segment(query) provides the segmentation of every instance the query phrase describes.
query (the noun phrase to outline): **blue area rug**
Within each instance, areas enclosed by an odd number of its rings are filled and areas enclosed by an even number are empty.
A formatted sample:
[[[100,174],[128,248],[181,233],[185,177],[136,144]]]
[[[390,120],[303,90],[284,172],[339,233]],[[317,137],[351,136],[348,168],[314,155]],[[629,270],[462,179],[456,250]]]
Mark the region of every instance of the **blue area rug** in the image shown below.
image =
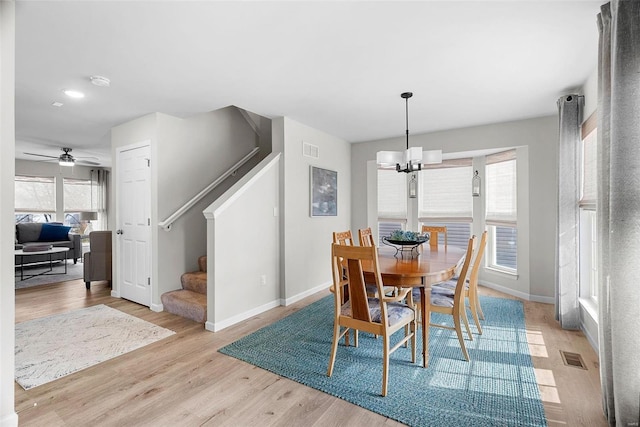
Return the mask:
[[[382,378],[382,340],[373,338],[370,334],[360,333],[359,348],[339,346],[333,376],[326,375],[330,354],[333,326],[333,296],[328,296],[275,323],[253,333],[219,350],[223,353],[337,397],[410,426],[547,426],[526,338],[523,307],[520,301],[481,296],[481,303],[487,320],[483,321],[483,336],[473,333],[474,341],[465,340],[472,362],[464,360],[455,332],[432,327],[430,331],[429,354],[429,368],[422,368],[420,353],[416,364],[412,364],[410,348],[400,348],[391,355],[388,396],[380,397]],[[451,316],[432,314],[432,322],[452,325]],[[418,354],[421,348],[421,337],[418,341]]]

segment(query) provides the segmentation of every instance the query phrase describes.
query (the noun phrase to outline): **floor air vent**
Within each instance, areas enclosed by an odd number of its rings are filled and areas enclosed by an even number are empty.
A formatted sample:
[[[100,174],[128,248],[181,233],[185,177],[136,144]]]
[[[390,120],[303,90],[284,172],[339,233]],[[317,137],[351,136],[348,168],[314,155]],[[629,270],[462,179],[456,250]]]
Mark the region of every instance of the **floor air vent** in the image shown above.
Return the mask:
[[[565,365],[583,369],[588,370],[580,354],[568,352],[561,350],[560,351],[563,361]]]

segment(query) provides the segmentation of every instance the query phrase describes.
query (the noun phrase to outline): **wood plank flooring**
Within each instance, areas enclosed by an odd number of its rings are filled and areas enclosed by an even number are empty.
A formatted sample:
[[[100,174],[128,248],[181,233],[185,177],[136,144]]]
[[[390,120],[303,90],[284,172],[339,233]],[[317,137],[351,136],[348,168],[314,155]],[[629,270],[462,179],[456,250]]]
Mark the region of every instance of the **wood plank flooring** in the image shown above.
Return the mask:
[[[80,280],[16,290],[16,322],[99,304],[104,304],[174,331],[175,335],[169,338],[44,385],[25,391],[16,382],[15,393],[20,426],[319,426],[401,426],[399,423],[324,393],[299,384],[219,353],[218,349],[327,295],[328,291],[316,294],[288,307],[279,307],[217,333],[207,332],[201,325],[168,313],[156,313],[143,306],[110,296],[110,289],[106,283],[93,283],[89,292]],[[597,356],[581,332],[560,330],[553,317],[553,306],[524,301],[529,344],[549,426],[607,426],[602,414]],[[589,369],[585,370],[563,365],[560,349],[581,354]],[[482,287],[481,292],[486,295],[512,298]]]

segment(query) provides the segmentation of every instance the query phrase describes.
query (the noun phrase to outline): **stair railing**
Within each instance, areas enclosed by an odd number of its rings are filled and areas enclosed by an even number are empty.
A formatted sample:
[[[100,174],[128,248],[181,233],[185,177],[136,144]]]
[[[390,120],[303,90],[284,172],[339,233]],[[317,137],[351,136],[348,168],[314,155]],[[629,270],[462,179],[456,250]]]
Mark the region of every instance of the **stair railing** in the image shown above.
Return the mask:
[[[249,160],[257,154],[260,148],[256,147],[219,177],[188,201],[165,220],[158,223],[158,225],[166,231],[170,231],[173,223],[192,207],[196,204],[211,191],[219,185],[223,181]]]

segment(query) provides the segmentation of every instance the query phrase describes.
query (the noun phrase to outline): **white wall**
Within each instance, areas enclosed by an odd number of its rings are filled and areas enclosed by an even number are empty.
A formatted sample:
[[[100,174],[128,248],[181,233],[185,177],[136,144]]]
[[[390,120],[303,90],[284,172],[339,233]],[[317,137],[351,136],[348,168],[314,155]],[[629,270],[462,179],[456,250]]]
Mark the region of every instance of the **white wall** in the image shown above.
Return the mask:
[[[204,211],[208,223],[207,232],[207,311],[206,329],[214,331],[219,330],[271,308],[280,305],[280,224],[279,220],[280,180],[280,153],[275,153],[267,157]]]
[[[330,256],[330,245],[332,241],[332,232],[351,229],[352,190],[351,173],[351,146],[346,141],[319,131],[288,118],[274,119],[274,150],[280,148],[284,153],[284,166],[282,172],[283,204],[282,262],[283,274],[282,280],[284,304],[289,304],[328,286],[331,281]],[[334,217],[310,217],[310,165],[337,171],[338,187],[338,215]],[[302,141],[319,146],[319,158],[304,157],[302,153]]]
[[[0,427],[13,427],[18,425],[18,416],[14,409],[14,386],[15,302],[13,241],[15,235],[14,218],[14,195],[15,121],[15,2],[3,0],[0,4],[0,145],[2,152],[0,159],[0,242],[0,283],[4,284],[0,288]]]
[[[557,118],[552,116],[409,136],[411,146],[421,146],[425,149],[442,149],[444,153],[468,152],[473,150],[519,147],[518,155],[525,154],[528,158],[526,164],[519,163],[519,186],[525,184],[527,188],[518,191],[528,191],[528,199],[523,206],[528,206],[526,229],[519,231],[523,224],[519,224],[518,251],[519,277],[515,279],[506,275],[482,272],[480,280],[493,285],[497,288],[525,298],[547,302],[553,302],[555,282],[555,230],[557,206]],[[377,150],[400,150],[405,146],[404,137],[352,144],[352,225],[354,229],[370,226],[367,217],[367,162],[375,159]],[[528,167],[528,182],[520,173]]]

